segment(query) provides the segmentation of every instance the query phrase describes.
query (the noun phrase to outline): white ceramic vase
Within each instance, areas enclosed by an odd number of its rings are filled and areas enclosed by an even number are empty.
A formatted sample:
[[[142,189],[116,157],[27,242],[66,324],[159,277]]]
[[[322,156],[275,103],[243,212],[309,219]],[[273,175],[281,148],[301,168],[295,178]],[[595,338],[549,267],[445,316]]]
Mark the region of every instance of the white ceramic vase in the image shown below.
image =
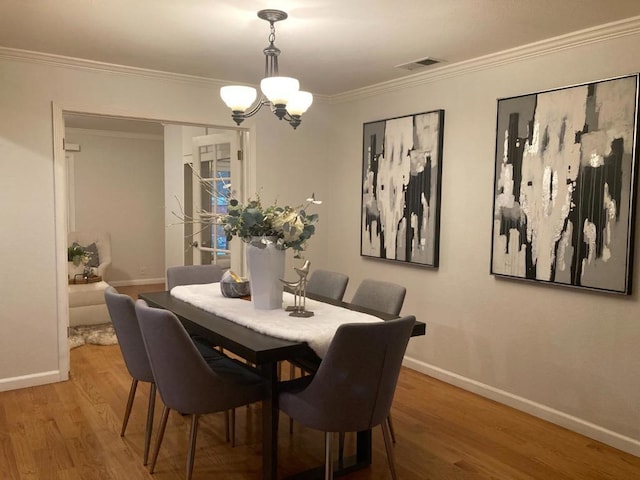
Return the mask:
[[[252,302],[256,309],[269,310],[282,308],[282,299],[283,285],[281,280],[284,276],[285,258],[285,251],[276,248],[276,238],[266,237],[267,243],[263,243],[263,237],[253,237],[246,247],[246,257],[249,276]]]

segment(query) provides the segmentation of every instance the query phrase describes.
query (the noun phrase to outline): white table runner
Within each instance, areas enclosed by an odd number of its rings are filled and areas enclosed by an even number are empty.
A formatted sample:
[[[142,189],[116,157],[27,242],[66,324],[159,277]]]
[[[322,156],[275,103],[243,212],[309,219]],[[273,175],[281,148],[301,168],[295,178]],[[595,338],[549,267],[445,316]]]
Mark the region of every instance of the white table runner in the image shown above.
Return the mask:
[[[383,321],[375,316],[312,300],[307,298],[306,309],[314,312],[314,316],[307,318],[293,317],[287,312],[282,309],[268,310],[257,310],[250,301],[237,298],[227,298],[222,295],[218,283],[176,286],[170,292],[174,297],[204,310],[261,333],[286,340],[306,342],[319,357],[323,357],[338,327],[346,323],[369,323]],[[294,304],[294,296],[286,292],[283,295],[283,303],[285,306]]]

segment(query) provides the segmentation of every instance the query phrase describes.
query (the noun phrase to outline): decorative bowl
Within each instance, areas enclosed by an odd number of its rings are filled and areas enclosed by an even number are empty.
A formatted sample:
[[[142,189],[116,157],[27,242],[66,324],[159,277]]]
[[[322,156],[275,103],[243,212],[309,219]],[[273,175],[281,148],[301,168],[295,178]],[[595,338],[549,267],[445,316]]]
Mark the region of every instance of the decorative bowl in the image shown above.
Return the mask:
[[[239,277],[232,272],[226,271],[220,282],[220,287],[222,295],[226,297],[233,298],[242,297],[250,295],[250,282],[247,280]]]

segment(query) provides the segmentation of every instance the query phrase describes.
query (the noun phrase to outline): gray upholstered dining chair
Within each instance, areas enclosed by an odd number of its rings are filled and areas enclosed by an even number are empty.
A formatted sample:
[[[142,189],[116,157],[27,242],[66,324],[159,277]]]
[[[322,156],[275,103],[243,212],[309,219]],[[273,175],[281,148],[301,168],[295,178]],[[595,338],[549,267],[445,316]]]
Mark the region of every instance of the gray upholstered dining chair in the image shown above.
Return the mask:
[[[311,274],[306,286],[306,292],[318,295],[335,300],[342,301],[350,278],[347,275],[337,272],[321,269],[316,269]],[[289,378],[292,379],[296,376],[296,364],[290,361],[290,367]],[[293,433],[293,419],[289,420],[289,431]]]
[[[387,419],[392,402],[403,358],[415,321],[414,315],[384,322],[346,324],[339,327],[315,375],[282,383],[279,395],[279,406],[282,411],[297,421],[308,427],[325,432],[325,480],[333,479],[333,432],[348,432],[364,431],[381,424],[390,470],[394,480],[396,474],[390,435]]]
[[[158,390],[164,405],[161,421],[149,471],[153,473],[171,409],[192,415],[186,470],[187,480],[192,476],[199,417],[204,414],[225,411],[263,399],[268,391],[265,380],[246,366],[228,357],[221,355],[217,361],[209,362],[205,361],[196,348],[187,332],[176,316],[170,311],[150,307],[142,300],[138,300],[135,305],[144,343]]]
[[[114,287],[110,286],[105,290],[105,300],[118,341],[119,346],[127,369],[132,378],[130,390],[120,435],[124,437],[132,408],[137,387],[139,381],[150,383],[150,388],[143,459],[143,464],[147,465],[152,430],[156,392],[156,386],[151,368],[144,345],[137,318],[134,303],[131,297],[127,295],[119,294]]]
[[[364,279],[359,285],[351,301],[351,304],[378,311],[384,312],[393,315],[400,315],[406,293],[406,287],[394,283],[371,279]],[[393,443],[396,443],[395,432],[391,416],[389,414],[388,423]],[[339,450],[341,458],[342,457],[344,445],[344,436],[341,434]]]
[[[176,266],[167,268],[167,289],[170,290],[176,286],[183,285],[202,284],[219,282],[224,272],[218,265],[209,264],[207,265],[196,265]]]
[[[211,264],[204,265],[195,265],[175,266],[167,268],[167,289],[170,290],[177,286],[203,284],[219,282],[222,277],[224,272],[222,268],[217,265]],[[192,340],[205,360],[215,358],[217,354],[212,350],[217,347],[198,335],[191,334]],[[235,409],[225,413],[226,433],[226,440],[231,442],[231,446],[235,446]]]
[[[406,288],[400,285],[389,282],[370,279],[364,279],[358,287],[350,303],[359,306],[395,315],[399,315],[403,304],[406,292]]]
[[[318,295],[340,301],[343,299],[349,280],[347,275],[337,272],[321,269],[316,269],[311,273],[306,286],[306,292]]]
[[[223,270],[217,265],[210,264],[206,265],[196,265],[176,266],[167,268],[167,289],[170,290],[177,286],[203,284],[219,282],[223,275]],[[211,350],[216,347],[197,335],[192,335],[192,339],[200,352],[206,358],[212,354]]]

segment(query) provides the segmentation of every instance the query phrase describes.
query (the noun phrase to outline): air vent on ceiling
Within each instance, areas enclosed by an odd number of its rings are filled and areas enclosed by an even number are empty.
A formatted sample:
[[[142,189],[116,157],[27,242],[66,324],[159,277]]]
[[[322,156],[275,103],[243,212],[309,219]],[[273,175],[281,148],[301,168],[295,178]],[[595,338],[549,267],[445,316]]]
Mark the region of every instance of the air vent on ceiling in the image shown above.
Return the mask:
[[[427,57],[422,59],[395,66],[395,68],[405,69],[411,71],[421,69],[432,65],[437,64],[442,62],[442,60],[436,59],[431,57]]]

